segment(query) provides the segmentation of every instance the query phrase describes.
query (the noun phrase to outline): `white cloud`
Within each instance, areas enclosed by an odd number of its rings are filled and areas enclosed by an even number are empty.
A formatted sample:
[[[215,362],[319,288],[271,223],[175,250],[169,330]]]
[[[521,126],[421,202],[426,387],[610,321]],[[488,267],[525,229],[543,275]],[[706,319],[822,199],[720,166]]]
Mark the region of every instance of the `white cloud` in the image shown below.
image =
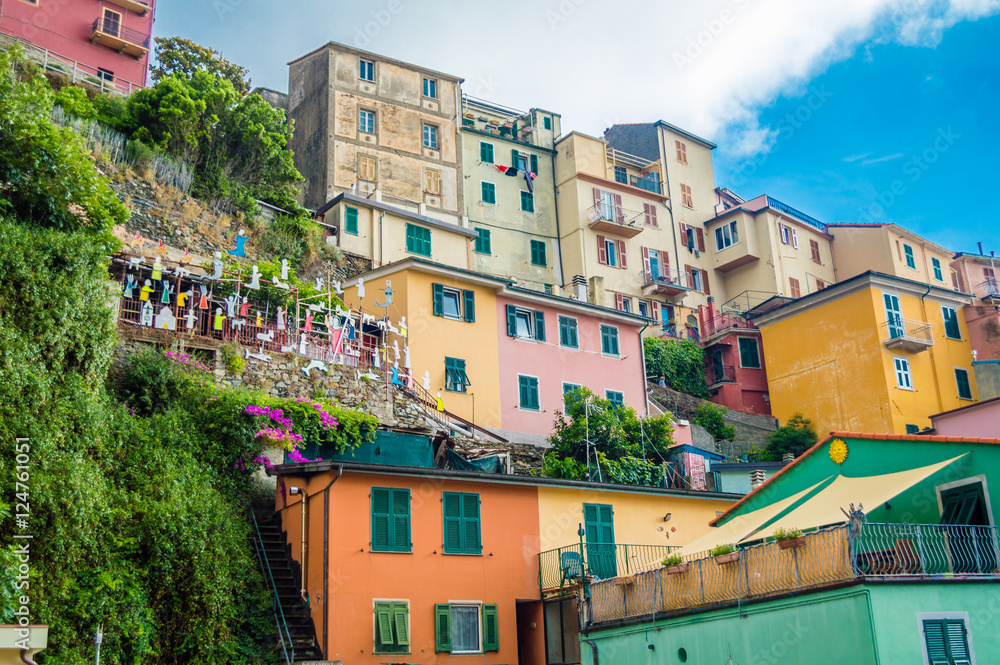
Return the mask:
[[[899,158],[903,156],[903,153],[898,153],[875,158],[865,159],[861,162],[861,166],[866,166],[870,165],[894,160]]]

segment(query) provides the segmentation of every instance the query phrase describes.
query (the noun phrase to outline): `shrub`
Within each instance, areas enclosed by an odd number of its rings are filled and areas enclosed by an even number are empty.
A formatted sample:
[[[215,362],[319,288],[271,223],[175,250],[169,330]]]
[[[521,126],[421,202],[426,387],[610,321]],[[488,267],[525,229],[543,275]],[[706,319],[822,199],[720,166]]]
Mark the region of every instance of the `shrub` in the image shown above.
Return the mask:
[[[245,367],[245,360],[241,353],[239,345],[235,342],[228,342],[219,347],[223,364],[227,372],[234,375],[241,375]]]
[[[672,553],[665,557],[662,561],[662,565],[665,567],[669,567],[678,565],[682,564],[684,560],[682,555],[678,553]]]
[[[77,86],[68,86],[61,89],[55,94],[54,99],[55,103],[62,107],[67,114],[80,118],[87,119],[92,119],[96,117],[96,111],[93,104],[85,91],[81,88]]]
[[[672,389],[697,397],[704,398],[709,397],[705,380],[704,351],[694,341],[654,338],[648,337],[643,339],[643,348],[647,372],[656,376],[664,376],[667,384]]]
[[[733,544],[719,544],[709,550],[709,555],[713,557],[720,556],[731,553],[737,551],[737,547]]]
[[[818,436],[812,428],[810,419],[804,417],[802,413],[795,413],[786,424],[778,428],[770,437],[764,453],[766,459],[772,461],[781,461],[785,453],[790,453],[796,457],[812,447],[818,440]]]
[[[726,423],[724,419],[727,410],[724,406],[708,403],[701,403],[697,409],[695,416],[691,421],[706,429],[713,437],[717,442],[726,441],[732,441],[735,437],[735,427]]]
[[[803,532],[799,529],[794,527],[787,529],[780,527],[774,531],[773,538],[777,541],[792,540],[802,536]]]

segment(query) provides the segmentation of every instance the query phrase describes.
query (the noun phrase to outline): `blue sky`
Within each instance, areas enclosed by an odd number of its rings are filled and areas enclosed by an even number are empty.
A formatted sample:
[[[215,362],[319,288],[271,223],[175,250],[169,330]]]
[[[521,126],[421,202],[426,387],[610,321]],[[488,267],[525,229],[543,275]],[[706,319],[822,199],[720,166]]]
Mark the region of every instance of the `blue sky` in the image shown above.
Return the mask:
[[[1000,176],[994,157],[1000,136],[996,120],[1000,103],[1000,60],[994,54],[1000,31],[1000,0],[703,0],[698,3],[638,0],[510,0],[502,10],[455,0],[377,0],[346,5],[325,0],[170,0],[157,7],[154,36],[182,36],[220,51],[228,59],[249,68],[254,84],[286,91],[288,61],[333,40],[464,77],[466,93],[518,108],[542,107],[563,114],[563,128],[598,135],[611,123],[665,120],[719,143],[715,156],[716,182],[748,198],[765,192],[826,222],[895,222],[955,251],[975,251],[977,241],[1000,253],[1000,230],[992,218],[974,209]]]

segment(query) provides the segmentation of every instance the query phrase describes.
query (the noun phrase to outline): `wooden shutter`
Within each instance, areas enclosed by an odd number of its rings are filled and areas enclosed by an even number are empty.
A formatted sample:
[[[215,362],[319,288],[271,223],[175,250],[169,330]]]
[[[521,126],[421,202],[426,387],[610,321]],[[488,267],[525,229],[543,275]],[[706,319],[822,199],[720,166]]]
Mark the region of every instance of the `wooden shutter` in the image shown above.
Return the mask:
[[[392,626],[393,620],[392,603],[377,602],[375,606],[376,621],[378,629],[378,639],[377,641],[380,646],[394,646]]]
[[[616,309],[620,311],[624,311],[624,295],[620,293],[615,293],[616,303]]]
[[[463,290],[464,309],[463,313],[465,322],[475,322],[475,293],[471,290]]]
[[[443,507],[443,548],[446,553],[462,553],[462,518],[461,494],[452,492],[444,492],[442,497]]]
[[[647,247],[643,246],[641,249],[642,255],[643,269],[646,280],[648,281],[652,278],[650,261],[649,250]]]
[[[496,604],[484,604],[482,607],[482,620],[483,648],[484,652],[495,651],[499,651],[498,614],[498,609]]]
[[[435,604],[435,652],[450,652],[452,648],[451,633],[451,609],[449,604]]]
[[[705,242],[704,231],[700,228],[696,229],[697,242],[698,250],[701,252],[705,252]]]
[[[475,493],[460,494],[462,505],[462,520],[463,554],[482,554],[480,508],[480,495]]]
[[[789,278],[790,291],[791,297],[795,298],[799,298],[801,294],[799,281],[795,278]]]
[[[443,316],[443,305],[444,287],[442,284],[434,283],[432,284],[433,304],[433,316]]]
[[[515,169],[519,169],[519,153],[517,149],[512,149],[512,165]]]
[[[535,325],[534,336],[537,341],[544,342],[546,338],[545,335],[545,323],[544,312],[539,310],[534,310],[534,321]]]
[[[702,277],[704,292],[705,294],[710,295],[711,293],[709,283],[709,274],[707,270],[702,270]]]
[[[393,489],[392,494],[392,551],[407,551],[411,550],[410,535],[410,514],[409,503],[410,495],[408,489]]]
[[[620,224],[624,224],[624,212],[622,204],[622,199],[620,194],[614,193],[614,202],[615,210],[614,212],[616,221]]]
[[[793,228],[790,228],[791,234],[792,243],[793,247],[797,249],[798,247],[797,229]]]
[[[658,301],[653,300],[655,301],[651,301],[651,308],[652,318],[656,321],[660,321],[660,306]]]
[[[517,337],[516,308],[516,306],[507,304],[506,308],[507,328],[508,336]]]
[[[537,175],[538,171],[538,160],[537,155],[532,154],[530,157],[530,169],[531,173]]]
[[[627,269],[626,250],[625,240],[620,239],[617,242],[619,263],[619,267],[623,269]]]
[[[601,190],[597,188],[593,188],[593,193],[595,210],[600,214],[601,204]]]
[[[389,550],[391,545],[390,539],[391,527],[390,505],[391,501],[390,490],[385,488],[372,488],[372,509],[371,514],[372,532],[371,549],[376,550]]]
[[[693,288],[694,284],[693,285],[692,269],[690,265],[684,264],[684,274],[681,280],[681,285],[689,288]],[[685,279],[687,283],[684,284]]]
[[[653,227],[658,227],[657,214],[657,210],[655,204],[644,204],[647,225]]]
[[[661,274],[665,276],[668,280],[670,277],[670,262],[669,253],[664,250],[660,250],[659,254],[661,261]]]
[[[597,235],[598,249],[599,259],[599,263],[603,265],[608,265],[607,245],[605,237],[601,235]]]
[[[408,646],[410,643],[407,618],[408,612],[408,607],[406,603],[393,603],[393,615],[396,632],[396,644],[400,646]]]

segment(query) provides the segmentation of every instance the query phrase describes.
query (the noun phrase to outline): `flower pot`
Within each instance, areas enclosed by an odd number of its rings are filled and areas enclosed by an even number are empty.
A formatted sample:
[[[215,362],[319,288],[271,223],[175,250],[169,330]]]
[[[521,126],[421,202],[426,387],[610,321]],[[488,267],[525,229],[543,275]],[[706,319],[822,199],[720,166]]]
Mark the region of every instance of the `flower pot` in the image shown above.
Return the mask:
[[[797,548],[803,546],[805,543],[805,536],[799,536],[795,538],[779,540],[777,541],[779,548],[783,550]]]
[[[633,584],[633,577],[629,575],[625,576],[616,577],[612,580],[615,586],[627,586]]]
[[[738,551],[728,553],[716,556],[715,560],[718,565],[725,565],[733,563],[739,561],[740,555]]]
[[[672,575],[679,574],[687,572],[689,566],[688,562],[665,567],[665,570],[668,575]]]

